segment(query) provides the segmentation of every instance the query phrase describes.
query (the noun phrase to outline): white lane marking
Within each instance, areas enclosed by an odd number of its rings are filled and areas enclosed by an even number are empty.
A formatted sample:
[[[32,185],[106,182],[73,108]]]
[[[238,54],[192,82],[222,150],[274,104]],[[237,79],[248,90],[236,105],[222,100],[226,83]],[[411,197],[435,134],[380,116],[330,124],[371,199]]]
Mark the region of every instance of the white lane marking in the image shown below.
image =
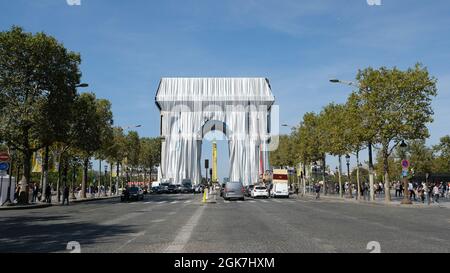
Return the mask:
[[[255,200],[251,200],[247,202],[253,203],[257,203],[256,202]]]
[[[269,203],[268,202],[267,200],[261,200],[261,202],[265,203]]]
[[[169,253],[174,253],[181,252],[185,246],[188,242],[191,236],[194,229],[200,220],[201,217],[206,206],[200,206],[195,212],[194,214],[182,228],[178,231],[177,235],[172,243],[166,248],[164,252]]]
[[[121,249],[134,241],[139,237],[145,235],[146,232],[145,231],[141,231],[143,232],[129,234],[129,236],[132,236],[133,238],[127,241],[117,249],[113,252],[117,252],[121,250]]]
[[[193,202],[191,201],[193,200],[188,200],[183,203],[187,204]]]
[[[150,222],[154,223],[158,223],[166,221],[166,219],[155,219],[157,220],[153,220]]]
[[[162,201],[158,202],[158,204],[163,204],[167,202],[168,201]]]
[[[172,201],[171,204],[175,204],[179,202],[177,201]]]
[[[276,199],[273,199],[274,202],[281,203],[281,201]]]
[[[115,225],[133,218],[136,217],[142,213],[134,213],[136,212],[132,213],[126,214],[120,217],[118,217],[114,219],[106,221],[101,223],[101,225],[107,225],[107,226],[111,225]]]
[[[225,200],[224,203],[230,203],[230,201]]]
[[[149,202],[145,202],[144,204],[148,204],[152,203],[150,200]]]

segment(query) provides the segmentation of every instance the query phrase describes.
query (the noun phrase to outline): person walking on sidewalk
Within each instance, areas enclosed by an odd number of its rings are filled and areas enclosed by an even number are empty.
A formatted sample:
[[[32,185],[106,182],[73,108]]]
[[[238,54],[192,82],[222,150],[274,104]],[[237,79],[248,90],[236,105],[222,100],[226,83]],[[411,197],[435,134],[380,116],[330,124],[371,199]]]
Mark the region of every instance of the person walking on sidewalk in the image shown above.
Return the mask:
[[[46,189],[45,190],[45,202],[50,204],[51,202],[51,192],[52,190],[50,185],[47,185]]]
[[[433,189],[433,193],[434,201],[435,203],[439,203],[439,200],[440,192],[439,188],[437,184],[436,183]]]
[[[69,205],[69,199],[70,191],[68,186],[67,185],[64,187],[63,194],[63,198],[62,205],[64,205],[67,200],[67,205]]]
[[[318,183],[315,185],[316,199],[320,199],[320,195],[321,187],[319,183]]]

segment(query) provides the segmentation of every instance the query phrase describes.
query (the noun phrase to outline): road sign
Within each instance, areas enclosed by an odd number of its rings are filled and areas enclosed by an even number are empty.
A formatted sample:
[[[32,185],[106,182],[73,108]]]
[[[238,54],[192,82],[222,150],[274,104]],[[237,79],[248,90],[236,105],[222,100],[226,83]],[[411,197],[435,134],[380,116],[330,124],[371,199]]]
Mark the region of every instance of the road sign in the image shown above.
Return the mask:
[[[6,162],[1,162],[0,165],[0,171],[7,171],[9,168],[9,164]]]
[[[4,152],[3,152],[1,153],[0,154],[0,162],[2,162],[9,161],[10,159],[10,157],[8,153]]]
[[[408,170],[403,170],[402,172],[402,176],[405,177],[407,177],[409,174]]]
[[[408,169],[410,166],[410,162],[407,160],[403,160],[401,164],[403,168],[404,169]]]

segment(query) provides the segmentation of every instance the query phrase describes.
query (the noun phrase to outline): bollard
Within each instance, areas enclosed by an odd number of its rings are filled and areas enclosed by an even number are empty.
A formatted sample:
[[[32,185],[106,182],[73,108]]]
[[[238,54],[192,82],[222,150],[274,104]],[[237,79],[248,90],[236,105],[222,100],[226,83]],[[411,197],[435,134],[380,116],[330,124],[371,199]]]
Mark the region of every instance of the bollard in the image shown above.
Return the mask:
[[[201,202],[206,203],[207,197],[207,190],[205,187],[203,195],[203,201]]]

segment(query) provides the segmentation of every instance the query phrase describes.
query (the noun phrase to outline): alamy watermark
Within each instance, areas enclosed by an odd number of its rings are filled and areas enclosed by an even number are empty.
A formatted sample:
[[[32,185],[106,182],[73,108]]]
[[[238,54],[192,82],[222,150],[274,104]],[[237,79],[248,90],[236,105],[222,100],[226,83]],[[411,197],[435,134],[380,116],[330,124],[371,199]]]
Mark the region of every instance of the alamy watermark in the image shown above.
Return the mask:
[[[80,6],[81,4],[81,0],[66,0],[66,3],[70,6]]]

